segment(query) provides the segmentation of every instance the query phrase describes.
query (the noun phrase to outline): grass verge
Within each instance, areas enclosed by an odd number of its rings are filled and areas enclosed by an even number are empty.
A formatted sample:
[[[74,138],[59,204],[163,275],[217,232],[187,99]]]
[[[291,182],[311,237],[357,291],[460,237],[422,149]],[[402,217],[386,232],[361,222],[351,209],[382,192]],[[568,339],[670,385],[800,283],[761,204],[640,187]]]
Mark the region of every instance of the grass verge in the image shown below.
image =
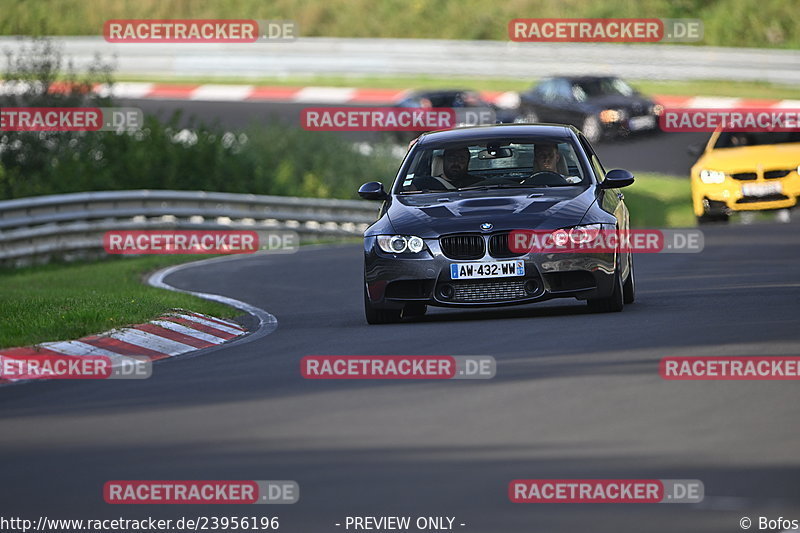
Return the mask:
[[[183,308],[220,317],[233,317],[242,313],[236,309],[189,295],[155,288],[143,283],[145,274],[163,267],[209,256],[152,256],[140,258],[118,258],[92,263],[53,264],[13,270],[9,269],[0,270],[0,307],[3,311],[0,323],[0,348],[20,346],[49,341],[69,340],[127,325],[145,322],[172,308]]]
[[[636,173],[635,183],[631,186],[622,190],[625,195],[625,202],[629,209],[632,227],[647,228],[695,227],[696,222],[692,209],[690,184],[689,179],[654,173]]]

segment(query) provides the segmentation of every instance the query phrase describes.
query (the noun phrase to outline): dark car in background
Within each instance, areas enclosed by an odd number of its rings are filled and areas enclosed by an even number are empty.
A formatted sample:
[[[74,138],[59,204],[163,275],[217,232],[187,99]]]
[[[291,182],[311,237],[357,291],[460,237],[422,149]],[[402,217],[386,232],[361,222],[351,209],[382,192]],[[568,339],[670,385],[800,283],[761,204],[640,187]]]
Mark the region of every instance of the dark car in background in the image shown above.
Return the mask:
[[[468,126],[498,122],[513,122],[517,114],[516,110],[501,108],[487,101],[476,91],[464,89],[436,89],[434,90],[413,90],[406,93],[394,104],[395,107],[414,108],[453,108],[460,119],[467,119],[462,125]],[[415,132],[397,132],[396,139],[400,141],[407,142],[416,137],[424,131]],[[465,116],[468,110],[475,111],[471,116]],[[480,118],[481,122],[477,122],[476,118]]]
[[[639,93],[623,80],[612,76],[565,76],[544,79],[530,90],[520,94],[520,104],[515,122],[534,123],[541,122],[570,124],[580,129],[590,142],[597,142],[605,136],[627,135],[633,132],[658,130],[658,118],[663,111],[663,107]]]
[[[378,220],[364,232],[364,306],[368,324],[395,322],[407,316],[424,315],[428,305],[461,308],[526,304],[557,298],[575,298],[586,301],[594,311],[619,311],[634,300],[634,278],[631,252],[605,251],[550,253],[517,249],[508,241],[513,230],[561,232],[575,240],[588,231],[629,230],[629,215],[619,188],[632,184],[634,177],[624,169],[606,172],[586,138],[574,127],[562,125],[532,125],[515,124],[460,128],[423,134],[409,150],[388,193],[380,182],[365,183],[358,191],[363,199],[383,201]],[[549,161],[549,170],[541,169],[541,160]],[[458,170],[458,181],[445,174]],[[448,163],[449,154],[455,154],[454,163]]]

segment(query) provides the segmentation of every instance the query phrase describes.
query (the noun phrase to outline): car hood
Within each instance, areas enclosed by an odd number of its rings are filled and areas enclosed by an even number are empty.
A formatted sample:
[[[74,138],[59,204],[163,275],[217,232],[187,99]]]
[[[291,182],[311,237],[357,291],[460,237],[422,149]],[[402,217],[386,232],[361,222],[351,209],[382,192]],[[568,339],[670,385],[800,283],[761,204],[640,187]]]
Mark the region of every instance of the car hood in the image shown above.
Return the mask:
[[[396,196],[387,213],[393,227],[398,233],[415,235],[425,238],[435,238],[443,234],[462,232],[481,232],[483,223],[493,224],[488,232],[519,229],[555,229],[578,224],[595,199],[594,187],[564,187],[559,189],[549,188],[545,193],[540,189],[533,189],[485,191],[469,191],[435,194]]]
[[[703,155],[695,165],[702,168],[729,172],[752,171],[759,165],[767,169],[793,169],[800,165],[800,143],[783,143],[769,145],[747,146],[732,148],[716,149]]]

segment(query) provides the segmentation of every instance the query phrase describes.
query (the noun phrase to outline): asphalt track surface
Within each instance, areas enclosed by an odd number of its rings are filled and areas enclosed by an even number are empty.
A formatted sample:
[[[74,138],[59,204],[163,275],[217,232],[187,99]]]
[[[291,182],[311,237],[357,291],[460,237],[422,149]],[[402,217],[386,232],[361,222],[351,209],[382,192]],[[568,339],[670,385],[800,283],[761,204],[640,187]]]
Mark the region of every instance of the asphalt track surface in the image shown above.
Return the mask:
[[[705,133],[648,133],[617,140],[612,139],[599,143],[595,148],[606,169],[623,168],[634,171],[656,172],[678,176],[688,176],[690,167],[697,160],[686,151],[689,145],[705,143],[711,134]],[[156,114],[162,118],[169,118],[176,111],[181,110],[183,124],[187,124],[191,116],[206,123],[216,123],[225,128],[240,129],[250,126],[262,126],[269,123],[280,123],[300,128],[300,114],[304,107],[322,107],[316,104],[306,104],[271,102],[195,102],[183,100],[124,100],[121,105],[139,107],[146,113]],[[339,134],[354,141],[378,141],[383,134],[372,132],[344,132]]]
[[[3,516],[81,518],[278,515],[284,532],[333,533],[348,515],[455,516],[458,531],[486,533],[558,532],[635,533],[739,531],[740,517],[800,518],[800,391],[793,381],[676,382],[659,378],[658,361],[663,356],[756,355],[799,355],[798,325],[800,225],[767,223],[708,228],[705,251],[697,254],[637,254],[638,300],[621,313],[591,314],[576,300],[482,311],[435,309],[426,318],[394,325],[366,326],[362,311],[360,246],[305,247],[295,254],[227,258],[175,272],[165,280],[177,287],[231,296],[275,314],[278,329],[263,338],[224,349],[156,364],[152,378],[143,381],[47,382],[0,388],[0,487]],[[292,479],[300,482],[300,502],[290,506],[116,506],[103,503],[102,484],[115,479]],[[316,381],[300,377],[300,358],[311,354],[368,355],[494,355],[498,374],[492,381]],[[508,482],[517,478],[609,478],[702,479],[706,500],[700,504],[511,504],[507,496]]]

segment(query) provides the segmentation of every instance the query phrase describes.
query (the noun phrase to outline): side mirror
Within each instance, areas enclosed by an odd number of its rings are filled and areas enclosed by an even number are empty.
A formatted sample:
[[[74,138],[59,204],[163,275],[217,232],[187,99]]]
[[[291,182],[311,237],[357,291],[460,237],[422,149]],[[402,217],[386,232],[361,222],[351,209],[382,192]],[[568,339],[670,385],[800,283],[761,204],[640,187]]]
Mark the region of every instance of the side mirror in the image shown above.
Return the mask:
[[[612,189],[625,187],[634,183],[634,175],[629,171],[622,169],[614,169],[607,172],[604,181],[599,184],[599,189]]]
[[[388,199],[389,197],[384,188],[382,183],[378,182],[369,182],[364,184],[359,188],[358,193],[361,198],[367,200],[377,200],[379,201]]]
[[[697,158],[704,152],[705,144],[697,143],[688,146],[687,151],[690,156]]]

